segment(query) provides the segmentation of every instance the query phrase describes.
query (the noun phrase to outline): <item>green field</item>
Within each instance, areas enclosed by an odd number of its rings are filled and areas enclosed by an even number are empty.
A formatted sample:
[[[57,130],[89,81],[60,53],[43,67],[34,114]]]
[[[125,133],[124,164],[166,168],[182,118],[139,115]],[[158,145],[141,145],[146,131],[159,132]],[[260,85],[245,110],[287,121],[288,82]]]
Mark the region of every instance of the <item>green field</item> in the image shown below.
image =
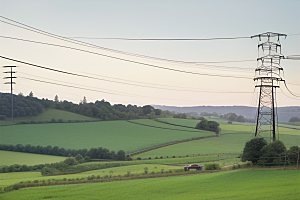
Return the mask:
[[[4,173],[0,174],[0,187],[2,187],[10,185],[21,182],[21,181],[25,182],[29,181],[33,182],[35,180],[39,180],[39,181],[51,179],[62,180],[63,178],[72,179],[81,178],[85,178],[89,176],[94,175],[96,176],[99,175],[102,177],[106,175],[118,176],[119,175],[123,176],[127,174],[127,171],[130,171],[130,174],[143,174],[144,172],[144,168],[147,167],[150,174],[153,170],[156,173],[161,171],[161,169],[167,170],[182,169],[182,167],[177,166],[173,166],[158,164],[140,164],[138,165],[133,165],[117,167],[107,168],[109,169],[94,170],[80,173],[76,174],[63,175],[51,176],[42,176],[40,172],[22,172]]]
[[[128,121],[131,122],[136,123],[141,125],[150,126],[158,128],[168,129],[175,130],[179,130],[191,132],[198,132],[207,133],[211,135],[214,134],[214,133],[206,131],[200,130],[193,128],[189,128],[177,126],[172,125],[159,122],[153,120],[145,119],[141,119],[137,120],[132,120]]]
[[[56,119],[54,120],[62,119],[63,121],[74,120],[90,120],[88,121],[95,120],[99,120],[97,119],[85,116],[70,112],[56,109],[52,108],[48,108],[50,109],[45,110],[40,114],[38,116],[24,117],[20,117],[14,118],[14,122],[16,123],[21,122],[29,122],[33,121],[37,122],[42,121],[51,121],[52,118]],[[12,119],[8,118],[5,120],[0,120],[0,125],[11,124],[11,120]]]
[[[74,123],[59,123],[37,124],[32,124],[8,126],[0,126],[0,136],[2,144],[21,144],[26,145],[26,144],[46,146],[49,145],[73,149],[97,147],[104,147],[110,150],[123,150],[128,153],[139,150],[159,145],[190,138],[201,137],[210,135],[214,135],[214,133],[205,131],[192,132],[172,130],[150,127],[131,123],[124,121],[104,121],[100,122]]]
[[[29,188],[19,190],[6,193],[0,196],[1,199],[29,199],[33,200],[38,199],[112,199],[116,200],[119,199],[188,199],[247,199],[299,199],[300,194],[299,185],[300,173],[296,170],[236,170],[210,174],[202,174],[183,176],[125,181],[121,181],[101,183],[56,186]]]
[[[175,155],[176,156],[182,156],[194,154],[218,154],[223,153],[228,154],[226,153],[232,154],[230,153],[237,154],[241,154],[246,142],[253,138],[253,134],[248,133],[240,134],[225,134],[218,137],[192,141],[176,144],[169,146],[160,148],[136,155],[134,158],[137,157],[145,158],[159,156],[157,157],[163,156],[163,157],[167,156],[171,157]],[[280,135],[280,140],[282,140],[287,147],[295,146],[300,144],[300,134],[294,135],[282,134],[284,135]],[[300,131],[297,132],[300,133]]]
[[[45,155],[28,153],[14,152],[8,151],[4,151],[0,150],[0,166],[5,165],[7,166],[15,164],[26,165],[30,166],[39,164],[52,163],[62,161],[66,159],[66,157],[58,156]]]

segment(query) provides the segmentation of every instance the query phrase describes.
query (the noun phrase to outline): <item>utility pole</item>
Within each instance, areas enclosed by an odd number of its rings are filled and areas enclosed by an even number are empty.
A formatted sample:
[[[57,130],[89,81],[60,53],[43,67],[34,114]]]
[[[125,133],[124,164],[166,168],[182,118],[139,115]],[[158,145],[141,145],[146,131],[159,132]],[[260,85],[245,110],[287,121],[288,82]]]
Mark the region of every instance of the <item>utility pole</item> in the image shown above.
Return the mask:
[[[285,37],[288,35],[277,33],[267,32],[262,34],[251,36],[251,38],[259,37],[258,50],[257,67],[255,70],[255,76],[254,81],[256,81],[256,85],[255,87],[259,88],[259,101],[257,111],[256,126],[255,133],[255,137],[265,136],[266,137],[265,133],[269,133],[270,138],[270,142],[275,141],[276,139],[276,127],[277,119],[276,121],[277,114],[276,110],[278,106],[275,106],[276,100],[276,88],[279,88],[279,81],[284,81],[281,77],[281,72],[283,69],[280,65],[280,60],[285,57],[281,53],[280,37]]]
[[[11,86],[11,104],[12,116],[11,120],[12,119],[11,123],[13,126],[13,84],[17,84],[14,82],[13,83],[13,79],[17,77],[13,77],[13,74],[17,72],[13,71],[13,68],[17,66],[2,66],[5,68],[9,68],[12,70],[4,72],[5,73],[10,73],[10,76],[8,77],[4,77],[4,79],[10,79],[10,82],[6,82],[5,84],[10,84]]]

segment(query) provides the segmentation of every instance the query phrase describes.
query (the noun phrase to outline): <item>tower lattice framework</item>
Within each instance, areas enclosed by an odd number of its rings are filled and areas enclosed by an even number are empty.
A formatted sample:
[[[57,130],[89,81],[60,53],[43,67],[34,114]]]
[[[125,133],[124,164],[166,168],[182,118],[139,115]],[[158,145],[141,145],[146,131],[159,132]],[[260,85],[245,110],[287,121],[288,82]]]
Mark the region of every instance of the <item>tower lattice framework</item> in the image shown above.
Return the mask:
[[[277,110],[276,101],[276,88],[279,88],[279,81],[283,81],[281,74],[283,69],[280,65],[280,60],[285,57],[281,54],[281,50],[280,37],[285,37],[288,35],[277,33],[268,32],[250,37],[252,38],[258,37],[259,40],[258,45],[258,50],[257,67],[255,70],[255,76],[254,80],[256,83],[255,87],[259,88],[259,95],[256,122],[255,137],[265,137],[269,136],[271,141],[276,141],[276,133],[277,115],[276,108]]]

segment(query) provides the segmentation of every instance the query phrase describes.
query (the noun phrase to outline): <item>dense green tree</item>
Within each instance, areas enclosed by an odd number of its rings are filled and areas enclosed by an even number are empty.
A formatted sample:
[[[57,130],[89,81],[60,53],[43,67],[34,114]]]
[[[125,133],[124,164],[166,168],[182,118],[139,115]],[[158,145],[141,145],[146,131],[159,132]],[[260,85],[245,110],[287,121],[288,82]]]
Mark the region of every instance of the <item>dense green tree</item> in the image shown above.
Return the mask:
[[[69,166],[75,165],[78,164],[78,163],[74,157],[70,157],[72,158],[67,158],[67,159],[63,161],[63,163]]]
[[[289,120],[289,122],[300,122],[300,118],[296,117],[291,117]]]
[[[298,159],[299,159],[299,155],[298,154],[300,153],[299,149],[300,151],[300,148],[297,146],[292,146],[287,152],[288,158],[290,163],[292,164],[296,164]]]
[[[258,164],[263,165],[281,165],[285,163],[285,158],[284,158],[286,150],[286,148],[283,142],[278,140],[264,146],[261,150],[262,154],[259,159],[258,162]]]
[[[214,121],[209,121],[205,119],[202,120],[198,123],[196,124],[195,128],[198,129],[203,130],[212,131],[218,134],[220,130],[219,125],[220,124]]]
[[[254,138],[247,142],[246,143],[243,152],[241,156],[241,160],[244,162],[246,161],[250,161],[254,164],[256,164],[261,156],[262,156],[263,152],[261,150],[263,147],[267,145],[267,143],[265,139],[263,138]]]
[[[116,158],[118,160],[125,160],[125,152],[123,150],[119,150],[117,153]]]
[[[236,121],[239,122],[245,122],[247,120],[243,117],[245,116],[240,115],[238,117],[237,115]]]

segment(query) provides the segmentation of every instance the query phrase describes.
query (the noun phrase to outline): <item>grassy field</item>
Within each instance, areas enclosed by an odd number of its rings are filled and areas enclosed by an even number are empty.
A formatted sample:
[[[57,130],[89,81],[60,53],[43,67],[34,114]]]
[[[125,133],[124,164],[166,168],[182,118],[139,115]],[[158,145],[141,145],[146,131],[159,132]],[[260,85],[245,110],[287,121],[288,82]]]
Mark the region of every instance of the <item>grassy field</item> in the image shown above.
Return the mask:
[[[104,121],[100,122],[76,123],[60,123],[38,124],[32,124],[8,126],[0,126],[0,136],[2,144],[21,144],[26,145],[26,144],[46,146],[48,145],[74,149],[97,147],[104,147],[110,150],[123,150],[128,153],[139,150],[159,145],[190,138],[201,137],[210,135],[214,135],[214,133],[205,131],[191,132],[172,130],[150,127],[131,123],[124,121]]]
[[[66,159],[66,157],[58,156],[45,155],[28,153],[15,152],[7,151],[1,151],[0,149],[0,166],[5,165],[9,166],[10,165],[16,164],[25,165],[23,164],[30,166],[38,164],[52,163],[62,161]]]
[[[57,186],[29,188],[19,190],[6,193],[0,196],[1,199],[29,199],[33,200],[38,199],[112,199],[116,200],[119,199],[188,199],[247,199],[299,199],[300,194],[299,185],[300,173],[296,170],[235,170],[231,171],[208,174],[202,174],[162,178],[146,179],[100,183]]]
[[[189,131],[194,132],[200,132],[205,133],[205,132],[211,135],[213,134],[212,132],[204,131],[193,128],[189,128],[177,126],[172,125],[159,122],[153,120],[145,119],[140,119],[138,120],[130,120],[130,122],[138,123],[138,124],[142,125],[151,126],[159,128],[175,130]]]
[[[225,134],[215,138],[207,138],[207,139],[191,141],[173,145],[153,150],[143,153],[139,154],[133,157],[149,158],[148,157],[164,156],[163,157],[167,156],[171,157],[175,155],[176,156],[182,156],[194,154],[212,154],[229,153],[240,154],[245,146],[245,143],[253,138],[253,135],[249,133],[245,134],[241,133],[242,134]],[[289,147],[300,144],[300,135],[293,135],[284,134],[280,135],[280,140],[282,140],[287,147]]]
[[[24,117],[20,117],[14,118],[14,122],[18,123],[19,122],[25,122],[36,121],[34,122],[43,121],[51,121],[52,117],[53,118],[56,120],[61,119],[65,121],[72,120],[97,120],[97,119],[85,116],[70,112],[56,109],[52,108],[48,108],[50,109],[45,110],[40,114],[38,116]],[[11,120],[9,117],[8,119],[0,121],[0,125],[2,125],[11,124]]]
[[[53,176],[42,176],[40,172],[24,172],[4,173],[0,174],[0,187],[2,187],[10,185],[21,182],[21,181],[25,182],[29,181],[33,182],[35,180],[39,180],[39,181],[51,179],[61,180],[65,178],[69,179],[84,178],[85,178],[92,175],[104,177],[106,175],[111,176],[109,175],[116,176],[120,175],[122,176],[126,175],[129,170],[131,175],[132,174],[143,174],[144,172],[144,168],[146,167],[148,168],[148,172],[151,173],[152,171],[156,173],[161,171],[161,169],[164,169],[165,171],[177,169],[182,169],[182,167],[178,166],[174,166],[158,164],[140,164],[138,165],[133,165],[118,167],[113,167],[108,169],[94,170],[80,173],[76,174],[61,175]]]

